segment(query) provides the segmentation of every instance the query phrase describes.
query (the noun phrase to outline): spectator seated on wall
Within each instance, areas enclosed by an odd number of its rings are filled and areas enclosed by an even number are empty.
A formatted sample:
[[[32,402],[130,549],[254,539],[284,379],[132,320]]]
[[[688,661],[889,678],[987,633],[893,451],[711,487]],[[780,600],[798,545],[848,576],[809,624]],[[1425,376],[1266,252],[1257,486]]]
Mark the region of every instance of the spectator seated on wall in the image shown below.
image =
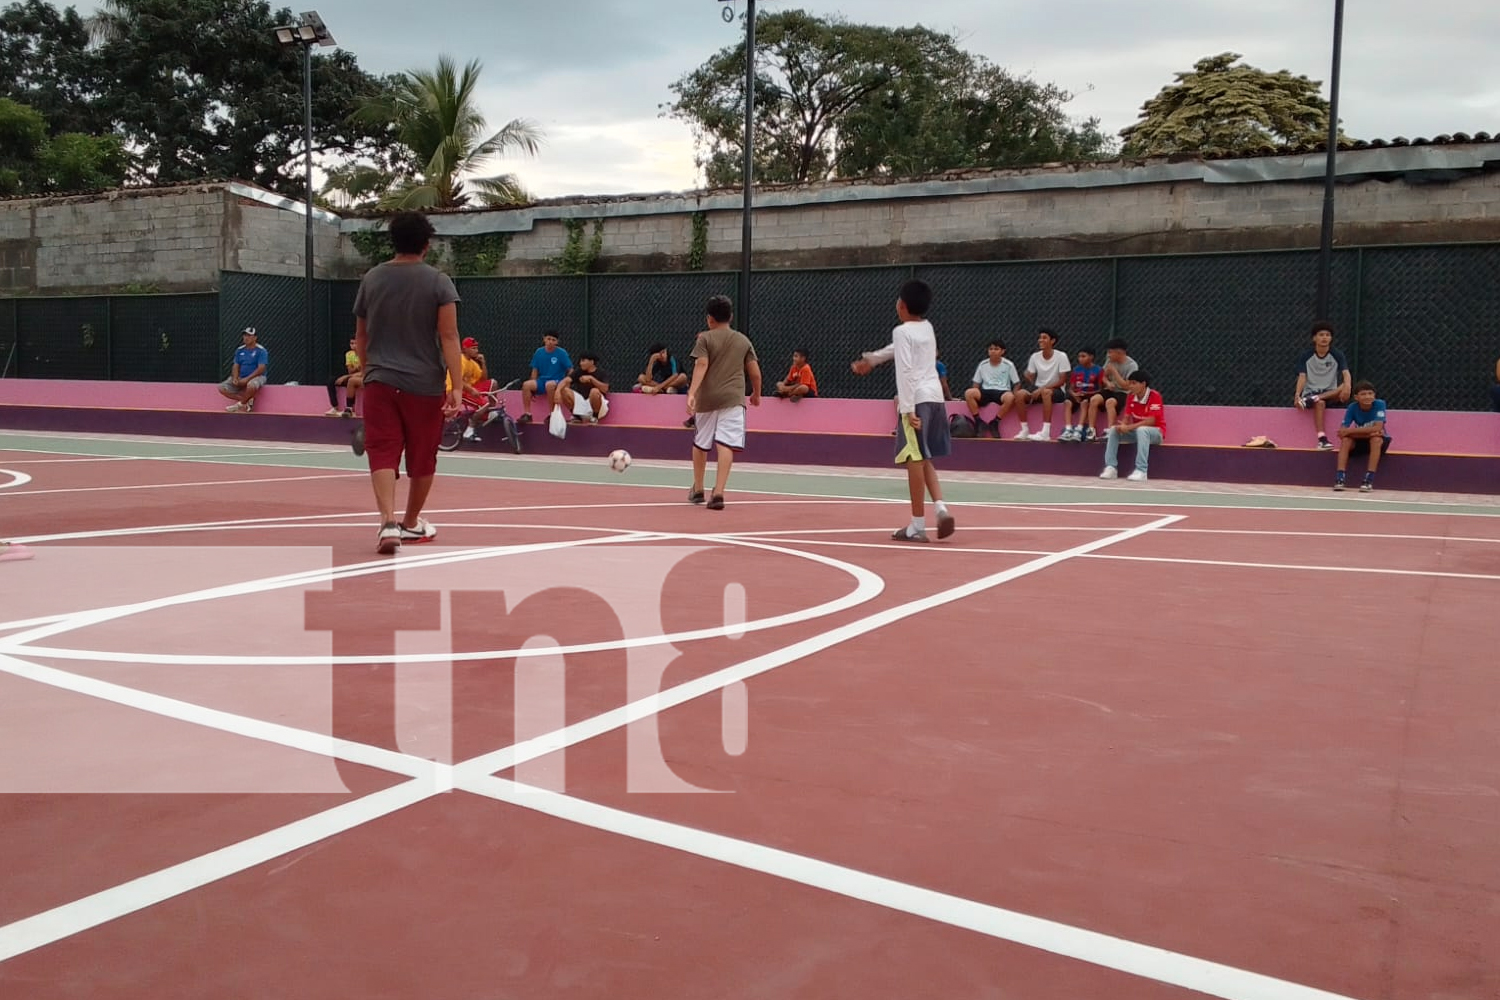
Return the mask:
[[[987,348],[988,357],[978,364],[964,398],[969,414],[968,418],[974,428],[974,436],[978,436],[982,422],[994,439],[1000,436],[1000,422],[1018,400],[1021,380],[1014,363],[1005,357],[1006,345],[998,338],[991,341]],[[993,404],[999,406],[996,415],[987,423],[983,423],[980,416],[983,407]]]
[[[685,392],[689,379],[688,374],[681,369],[677,361],[671,354],[665,344],[657,342],[651,345],[649,349],[645,367],[632,391],[646,394],[677,393]]]
[[[1135,442],[1135,468],[1126,479],[1133,482],[1145,481],[1148,477],[1149,452],[1153,445],[1160,444],[1165,440],[1166,426],[1164,405],[1160,393],[1150,388],[1151,378],[1146,372],[1137,370],[1129,377],[1127,399],[1122,419],[1110,428],[1106,436],[1105,468],[1099,477],[1103,479],[1117,479],[1118,448],[1122,440]]]
[[[1140,368],[1137,362],[1128,355],[1128,343],[1123,339],[1115,338],[1106,343],[1105,363],[1102,367],[1103,379],[1102,387],[1107,426],[1112,427],[1118,422],[1118,414],[1127,401],[1129,388],[1129,377]]]
[[[1102,381],[1102,368],[1096,364],[1094,352],[1090,346],[1078,349],[1076,356],[1077,362],[1069,374],[1065,390],[1064,409],[1064,430],[1059,440],[1078,442],[1096,440],[1095,422],[1104,403],[1104,397],[1101,391]],[[1077,408],[1079,422],[1076,426],[1072,423],[1074,407]]]
[[[1495,382],[1490,389],[1490,398],[1492,410],[1497,413],[1500,413],[1500,360],[1497,360],[1495,368]]]
[[[783,381],[777,383],[772,395],[796,401],[806,397],[814,397],[818,395],[816,378],[808,362],[809,358],[806,348],[795,348],[792,354],[791,364],[787,375]]]
[[[356,396],[363,383],[362,376],[362,368],[355,345],[355,338],[351,337],[349,341],[349,349],[346,353],[344,360],[346,372],[326,385],[331,409],[325,412],[325,416],[349,418],[355,416]],[[338,405],[338,395],[337,390],[341,385],[345,390],[345,407],[341,410]]]
[[[229,377],[218,386],[220,393],[233,402],[225,409],[232,413],[247,413],[252,412],[254,398],[267,382],[269,357],[267,350],[258,344],[255,327],[247,327],[242,332],[242,344],[235,352]]]
[[[1030,356],[1024,378],[1032,388],[1018,391],[1017,400],[1020,409],[1021,429],[1012,439],[1019,441],[1051,441],[1051,423],[1054,404],[1065,401],[1066,395],[1064,388],[1071,368],[1067,354],[1056,349],[1057,337],[1051,330],[1041,329],[1038,338],[1038,350]],[[1040,430],[1034,433],[1029,430],[1027,407],[1036,401],[1042,404],[1042,424]]]
[[[1351,393],[1350,386],[1351,376],[1343,353],[1332,348],[1333,332],[1330,323],[1318,322],[1312,327],[1312,345],[1300,358],[1297,367],[1297,379],[1294,394],[1294,405],[1311,413],[1317,438],[1317,445],[1320,450],[1331,450],[1333,446],[1326,435],[1324,418],[1328,404],[1348,405]]]
[[[597,423],[607,415],[609,406],[608,401],[609,385],[604,374],[598,367],[598,356],[592,353],[581,353],[576,365],[563,380],[558,390],[558,401],[565,411],[572,413],[572,421],[576,423]]]
[[[1371,492],[1374,487],[1374,479],[1382,453],[1388,453],[1391,441],[1388,429],[1386,403],[1376,397],[1375,387],[1369,381],[1362,381],[1354,386],[1354,401],[1347,407],[1343,421],[1338,433],[1340,443],[1334,491],[1344,491],[1348,460],[1351,455],[1368,454],[1367,470],[1360,488],[1361,492]]]

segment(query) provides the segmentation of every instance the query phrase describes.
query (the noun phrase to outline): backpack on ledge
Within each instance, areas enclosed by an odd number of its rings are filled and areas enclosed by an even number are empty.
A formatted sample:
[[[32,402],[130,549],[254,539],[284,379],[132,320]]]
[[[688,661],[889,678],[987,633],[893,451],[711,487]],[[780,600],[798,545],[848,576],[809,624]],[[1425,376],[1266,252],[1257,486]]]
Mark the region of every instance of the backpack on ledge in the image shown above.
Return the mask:
[[[977,430],[974,423],[967,415],[956,413],[949,416],[949,432],[951,438],[977,438]]]

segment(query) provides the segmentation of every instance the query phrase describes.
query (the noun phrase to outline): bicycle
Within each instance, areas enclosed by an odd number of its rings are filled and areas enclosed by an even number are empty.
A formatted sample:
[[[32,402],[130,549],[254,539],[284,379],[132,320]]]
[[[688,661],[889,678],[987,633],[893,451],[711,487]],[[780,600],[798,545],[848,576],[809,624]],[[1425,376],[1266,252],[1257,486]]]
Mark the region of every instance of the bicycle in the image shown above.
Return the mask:
[[[454,451],[466,440],[477,443],[481,440],[477,433],[466,439],[465,432],[471,427],[471,421],[476,414],[488,411],[486,419],[475,430],[499,423],[507,440],[515,454],[522,454],[519,426],[507,410],[501,394],[514,389],[522,382],[516,378],[502,387],[481,393],[481,404],[476,406],[466,397],[462,413],[445,422],[439,448],[443,451]]]

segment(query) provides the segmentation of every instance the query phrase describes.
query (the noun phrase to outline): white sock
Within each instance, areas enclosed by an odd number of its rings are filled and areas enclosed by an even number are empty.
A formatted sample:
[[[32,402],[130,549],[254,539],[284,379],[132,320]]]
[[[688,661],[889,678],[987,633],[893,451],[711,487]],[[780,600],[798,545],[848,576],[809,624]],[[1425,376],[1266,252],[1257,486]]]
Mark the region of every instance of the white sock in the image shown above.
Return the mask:
[[[915,535],[925,531],[924,517],[913,516],[909,530],[909,534]]]
[[[940,516],[945,515],[949,512],[946,503],[943,501],[936,501],[935,505],[937,512]]]
[[[1045,437],[1050,436],[1050,423],[1044,423],[1041,426],[1040,434]]]

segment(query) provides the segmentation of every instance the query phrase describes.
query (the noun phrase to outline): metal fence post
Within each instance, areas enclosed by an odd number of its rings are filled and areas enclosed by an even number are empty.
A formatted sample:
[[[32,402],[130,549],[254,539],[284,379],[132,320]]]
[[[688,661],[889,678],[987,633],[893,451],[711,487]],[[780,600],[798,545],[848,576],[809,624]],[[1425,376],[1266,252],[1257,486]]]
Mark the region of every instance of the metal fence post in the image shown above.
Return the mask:
[[[1110,340],[1118,335],[1119,289],[1119,257],[1112,257],[1111,263],[1110,325],[1109,323]]]
[[[105,319],[103,335],[103,345],[105,352],[105,380],[111,382],[114,378],[114,349],[112,333],[114,322],[114,312],[115,296],[107,296],[105,303]]]

